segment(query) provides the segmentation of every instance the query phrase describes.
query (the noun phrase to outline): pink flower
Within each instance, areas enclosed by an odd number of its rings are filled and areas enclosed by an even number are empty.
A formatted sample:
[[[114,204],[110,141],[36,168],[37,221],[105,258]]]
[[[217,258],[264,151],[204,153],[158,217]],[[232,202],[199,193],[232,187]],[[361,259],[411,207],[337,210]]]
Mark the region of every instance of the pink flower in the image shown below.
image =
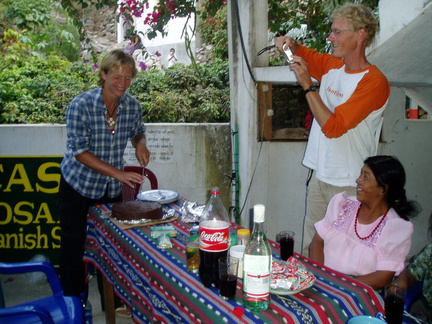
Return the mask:
[[[138,18],[140,18],[142,15],[142,10],[140,10],[135,12],[134,11],[134,16]]]
[[[147,66],[144,62],[140,62],[140,65],[139,63],[140,68],[142,71],[146,71],[147,70]]]
[[[97,63],[95,63],[92,65],[92,69],[95,70],[99,68],[97,67],[99,67]]]

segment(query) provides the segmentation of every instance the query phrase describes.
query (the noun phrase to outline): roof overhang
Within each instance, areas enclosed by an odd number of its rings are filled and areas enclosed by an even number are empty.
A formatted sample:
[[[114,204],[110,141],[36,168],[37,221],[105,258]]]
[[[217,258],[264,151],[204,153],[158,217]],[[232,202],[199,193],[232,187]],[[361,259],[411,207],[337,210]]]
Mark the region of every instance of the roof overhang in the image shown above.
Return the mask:
[[[431,40],[432,34],[432,6],[431,5],[407,25],[378,47],[371,52],[368,56],[368,60],[372,63],[378,66],[381,71],[386,75],[391,85],[405,87],[432,87],[432,44]]]
[[[391,86],[403,88],[407,95],[428,111],[432,113],[432,44],[431,40],[432,34],[432,6],[428,6],[424,11],[407,25],[378,47],[369,53],[368,59],[371,63],[376,65],[387,77]]]

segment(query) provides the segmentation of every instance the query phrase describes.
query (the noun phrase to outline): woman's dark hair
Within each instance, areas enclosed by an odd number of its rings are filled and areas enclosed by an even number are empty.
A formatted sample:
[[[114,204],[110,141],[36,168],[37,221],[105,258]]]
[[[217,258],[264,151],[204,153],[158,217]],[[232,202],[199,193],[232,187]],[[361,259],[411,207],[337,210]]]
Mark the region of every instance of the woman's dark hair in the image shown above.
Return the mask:
[[[385,190],[387,203],[404,219],[409,219],[406,217],[416,215],[419,210],[419,206],[417,202],[407,200],[405,190],[404,188],[406,180],[406,176],[404,168],[397,158],[391,156],[379,155],[377,156],[369,157],[364,162],[371,170],[373,173],[379,186]]]

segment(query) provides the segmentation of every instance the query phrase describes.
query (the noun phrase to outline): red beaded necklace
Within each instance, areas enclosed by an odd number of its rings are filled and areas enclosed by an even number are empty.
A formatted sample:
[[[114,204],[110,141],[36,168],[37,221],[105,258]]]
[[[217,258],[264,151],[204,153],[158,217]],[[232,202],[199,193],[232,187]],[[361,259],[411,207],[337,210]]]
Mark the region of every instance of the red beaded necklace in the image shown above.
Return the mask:
[[[356,216],[354,227],[356,236],[361,240],[366,240],[373,236],[373,235],[378,229],[383,222],[386,217],[389,210],[389,208],[386,212],[380,221],[377,225],[369,235],[365,237],[360,237],[359,233],[358,235],[357,227],[359,212],[362,205],[363,204],[360,204],[357,211]]]

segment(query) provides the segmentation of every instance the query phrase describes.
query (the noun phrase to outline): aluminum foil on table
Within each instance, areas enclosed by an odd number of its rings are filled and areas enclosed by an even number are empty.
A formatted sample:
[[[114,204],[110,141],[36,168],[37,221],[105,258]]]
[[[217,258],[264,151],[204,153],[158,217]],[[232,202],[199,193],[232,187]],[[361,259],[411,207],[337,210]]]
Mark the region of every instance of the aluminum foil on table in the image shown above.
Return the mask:
[[[162,207],[162,212],[163,214],[161,219],[148,219],[120,220],[114,217],[111,218],[115,219],[118,222],[122,224],[133,225],[144,225],[150,223],[154,223],[154,222],[167,220],[171,218],[175,215],[175,210]]]
[[[196,202],[193,202],[185,199],[182,204],[180,211],[182,215],[180,220],[186,223],[190,223],[199,222],[200,218],[205,207],[205,205],[201,205]]]

